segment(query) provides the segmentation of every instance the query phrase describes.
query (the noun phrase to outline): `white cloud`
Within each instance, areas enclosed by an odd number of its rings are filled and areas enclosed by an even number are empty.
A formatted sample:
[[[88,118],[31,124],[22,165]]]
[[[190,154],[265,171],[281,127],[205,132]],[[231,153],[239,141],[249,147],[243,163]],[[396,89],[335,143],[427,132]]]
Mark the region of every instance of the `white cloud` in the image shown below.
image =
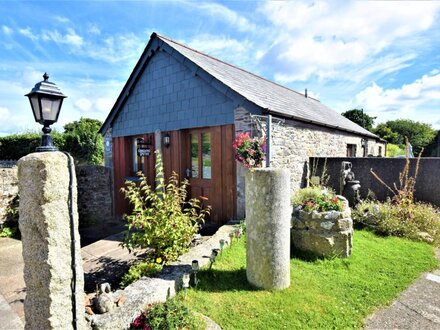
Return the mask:
[[[76,33],[74,29],[68,27],[67,32],[67,33],[63,34],[61,33],[57,30],[43,30],[42,33],[42,39],[45,41],[52,41],[59,44],[65,44],[76,47],[80,47],[82,46],[84,42],[83,38]]]
[[[207,14],[213,18],[222,20],[233,26],[240,31],[245,32],[252,32],[257,30],[257,25],[251,22],[246,18],[240,15],[236,12],[232,10],[227,7],[217,3],[200,2],[184,1],[185,5],[189,6],[193,6],[200,10],[205,14]]]
[[[108,114],[114,105],[115,99],[116,98],[112,97],[110,98],[98,98],[96,101],[96,109],[101,112]]]
[[[378,122],[400,118],[405,118],[432,123],[440,120],[440,113],[437,108],[440,103],[440,73],[430,74],[425,75],[409,84],[405,84],[398,88],[386,89],[375,83],[372,84],[357,94],[353,103],[355,106],[362,107],[367,110],[369,114],[378,117]]]
[[[13,29],[5,25],[3,25],[2,28],[2,32],[6,35],[12,35],[13,33]]]
[[[4,107],[0,107],[0,117],[4,123],[6,121],[10,114],[10,110],[8,108]]]
[[[310,3],[288,2],[267,2],[259,7],[259,12],[267,17],[273,27],[271,36],[273,40],[272,44],[268,45],[265,57],[266,62],[271,61],[276,71],[278,80],[285,82],[300,80],[305,80],[315,77],[320,79],[349,78],[345,73],[351,69],[361,66],[375,58],[387,57],[391,61],[406,58],[415,54],[405,50],[405,46],[415,45],[420,41],[417,37],[418,33],[425,31],[431,27],[440,8],[440,2],[405,2],[405,4],[394,2],[354,2],[334,3],[320,2]],[[401,43],[403,47],[397,47],[400,51],[392,51],[396,43]],[[370,74],[379,72],[379,66],[376,71],[370,70]]]
[[[66,17],[62,16],[61,16],[55,16],[54,19],[59,22],[62,23],[67,23],[71,21]]]
[[[92,102],[88,99],[84,98],[80,98],[74,103],[74,107],[77,109],[82,112],[88,112],[92,107]]]
[[[249,57],[249,52],[250,54],[253,44],[248,40],[239,40],[223,36],[219,36],[207,34],[199,34],[188,42],[184,41],[182,42],[195,49],[206,53],[210,55],[226,61],[233,64],[245,67],[248,67],[252,65],[251,61],[252,61],[256,58]]]
[[[25,27],[27,28],[22,28],[18,30],[19,33],[24,36],[34,41],[39,39],[39,36],[33,33],[30,27]]]

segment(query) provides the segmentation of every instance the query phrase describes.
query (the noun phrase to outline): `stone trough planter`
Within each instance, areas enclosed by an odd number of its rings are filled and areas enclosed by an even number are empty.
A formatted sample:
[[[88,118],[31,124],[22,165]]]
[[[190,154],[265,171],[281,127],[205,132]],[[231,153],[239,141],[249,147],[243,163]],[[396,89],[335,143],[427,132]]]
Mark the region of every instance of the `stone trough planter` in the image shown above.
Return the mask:
[[[314,211],[310,212],[306,212],[298,208],[293,210],[292,217],[291,240],[294,247],[299,250],[311,253],[319,257],[330,257],[335,256],[344,257],[349,257],[352,251],[353,223],[351,216],[351,211],[348,205],[348,201],[341,196],[337,196],[344,201],[345,208],[342,212],[336,211],[320,212]]]

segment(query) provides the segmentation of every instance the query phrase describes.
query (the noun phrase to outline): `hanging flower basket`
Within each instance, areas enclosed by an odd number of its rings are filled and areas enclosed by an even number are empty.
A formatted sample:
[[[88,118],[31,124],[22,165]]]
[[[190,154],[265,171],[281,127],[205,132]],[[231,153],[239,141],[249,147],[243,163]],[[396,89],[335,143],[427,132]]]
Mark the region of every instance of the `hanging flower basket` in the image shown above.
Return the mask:
[[[266,145],[265,138],[251,138],[249,132],[244,133],[239,133],[233,142],[233,147],[235,151],[235,158],[238,162],[242,163],[244,167],[250,169],[262,167],[265,159]]]

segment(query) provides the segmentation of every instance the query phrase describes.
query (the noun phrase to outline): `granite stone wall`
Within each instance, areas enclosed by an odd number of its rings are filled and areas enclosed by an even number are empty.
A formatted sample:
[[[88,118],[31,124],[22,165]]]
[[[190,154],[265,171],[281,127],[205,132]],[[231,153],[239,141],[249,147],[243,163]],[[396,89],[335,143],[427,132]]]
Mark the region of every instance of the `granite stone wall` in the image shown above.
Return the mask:
[[[18,193],[18,186],[17,167],[16,166],[9,168],[0,168],[0,227],[6,219],[7,214],[7,210],[11,203]]]
[[[309,162],[309,157],[347,157],[347,144],[356,145],[356,157],[363,157],[363,152],[362,141],[363,137],[350,133],[293,120],[286,120],[281,124],[275,124],[279,121],[274,117],[273,122],[272,143],[272,153],[271,166],[278,168],[289,168],[291,171],[291,193],[293,194],[301,188],[307,185],[307,179],[310,175],[311,169]],[[265,130],[265,122],[261,122],[261,127],[255,124],[250,117],[250,113],[243,107],[235,108],[235,130],[236,134],[243,132],[250,132],[252,136],[261,136],[261,130]],[[237,214],[239,218],[244,218],[245,210],[244,174],[246,170],[241,165],[237,165]],[[366,139],[366,153],[376,156],[385,151],[385,144],[374,139]]]
[[[111,173],[111,169],[100,166],[77,166],[76,171],[78,186],[78,209],[81,226],[91,224],[107,222],[113,220],[112,184]],[[18,187],[17,166],[10,168],[0,168],[0,226],[6,219],[6,209],[11,202],[18,193]]]

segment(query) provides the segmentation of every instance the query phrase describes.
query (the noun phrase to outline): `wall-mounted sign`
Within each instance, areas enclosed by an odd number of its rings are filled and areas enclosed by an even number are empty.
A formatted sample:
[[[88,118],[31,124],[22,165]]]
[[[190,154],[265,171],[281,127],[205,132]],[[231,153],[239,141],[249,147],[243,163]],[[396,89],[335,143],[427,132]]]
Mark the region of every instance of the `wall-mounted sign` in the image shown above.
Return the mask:
[[[137,149],[138,156],[141,157],[149,156],[151,153],[151,151],[149,147],[141,147]]]

